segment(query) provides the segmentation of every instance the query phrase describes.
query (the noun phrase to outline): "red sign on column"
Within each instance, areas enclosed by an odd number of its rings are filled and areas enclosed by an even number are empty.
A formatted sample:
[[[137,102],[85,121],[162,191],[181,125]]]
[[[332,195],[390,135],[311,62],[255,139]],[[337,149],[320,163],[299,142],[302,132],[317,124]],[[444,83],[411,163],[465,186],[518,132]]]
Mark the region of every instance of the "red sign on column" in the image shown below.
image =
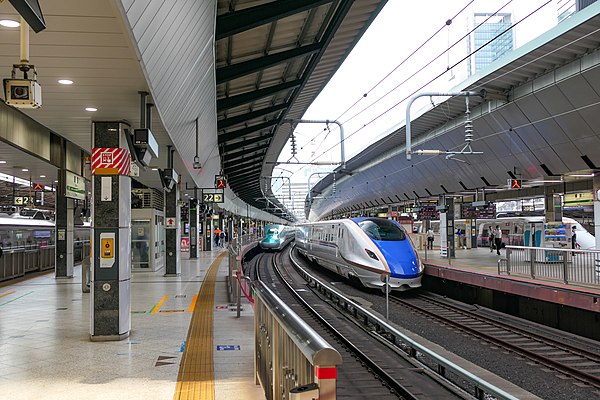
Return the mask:
[[[130,173],[131,157],[128,149],[120,148],[92,148],[92,175],[129,175]]]

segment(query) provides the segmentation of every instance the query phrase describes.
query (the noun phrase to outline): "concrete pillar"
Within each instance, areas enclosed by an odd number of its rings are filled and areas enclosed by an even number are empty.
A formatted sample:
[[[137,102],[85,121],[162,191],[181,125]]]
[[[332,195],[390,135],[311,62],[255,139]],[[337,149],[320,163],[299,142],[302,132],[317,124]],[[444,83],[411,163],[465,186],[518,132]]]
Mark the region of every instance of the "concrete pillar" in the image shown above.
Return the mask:
[[[555,193],[555,189],[550,189],[547,185],[545,188],[545,222],[562,222],[562,199],[560,193]]]
[[[594,232],[596,244],[596,249],[600,249],[600,176],[594,176],[593,180],[594,202]],[[597,262],[596,270],[600,273],[600,266]]]
[[[600,249],[600,176],[594,176],[593,180],[594,208],[594,224],[595,246],[596,249]],[[600,259],[596,255],[595,266],[596,277],[600,279]]]
[[[447,248],[447,258],[455,258],[455,242],[454,235],[455,231],[454,222],[454,198],[447,198],[437,203],[445,206],[445,212],[440,212],[440,239],[441,241],[440,246],[441,250],[445,245]]]
[[[91,292],[91,341],[121,340],[129,336],[131,329],[131,181],[129,176],[130,156],[124,131],[128,126],[120,122],[94,122],[93,132],[92,167],[93,224]]]
[[[190,259],[194,259],[198,258],[198,246],[199,241],[198,232],[199,232],[198,228],[199,222],[198,203],[197,199],[190,199],[189,204],[189,232],[190,244],[189,251]]]
[[[177,276],[181,274],[181,253],[180,244],[181,236],[180,227],[181,213],[179,205],[178,207],[179,197],[179,191],[177,186],[174,186],[170,191],[166,193],[165,216],[165,220],[167,221],[165,238],[166,240],[166,265],[165,276]]]
[[[57,190],[55,215],[56,227],[55,275],[56,279],[68,278],[72,278],[73,274],[74,260],[73,256],[74,242],[74,200],[65,196],[66,190],[66,169],[59,169],[58,174],[58,185]]]

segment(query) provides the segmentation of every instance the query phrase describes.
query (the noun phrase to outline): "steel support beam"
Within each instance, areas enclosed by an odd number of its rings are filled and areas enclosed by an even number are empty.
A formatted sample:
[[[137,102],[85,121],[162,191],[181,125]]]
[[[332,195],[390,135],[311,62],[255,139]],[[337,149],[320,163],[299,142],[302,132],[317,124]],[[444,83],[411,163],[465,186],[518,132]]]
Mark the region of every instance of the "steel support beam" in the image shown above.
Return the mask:
[[[217,100],[217,110],[221,111],[235,107],[255,101],[255,100],[270,96],[283,91],[293,89],[303,84],[305,79],[298,79],[286,82],[280,84],[252,91],[238,95]]]
[[[258,118],[280,111],[287,108],[292,104],[288,103],[283,103],[274,106],[268,107],[243,114],[232,117],[225,118],[217,122],[217,129],[221,130]]]
[[[216,22],[216,41],[233,35],[304,11],[332,2],[332,0],[280,0],[275,2],[271,2],[261,5],[237,11],[230,12],[217,17]]]
[[[224,145],[222,148],[222,153],[225,154],[238,150],[243,147],[256,144],[257,143],[272,139],[272,135],[266,135],[254,138],[245,140],[240,142],[236,142],[228,145]],[[248,151],[254,151],[251,147]]]
[[[260,70],[263,70],[271,66],[296,58],[312,54],[318,52],[322,49],[322,44],[318,42],[285,51],[250,60],[228,66],[217,68],[216,73],[216,83],[218,84],[226,82],[242,76],[244,76]]]
[[[218,144],[220,145],[229,141],[242,138],[243,137],[258,131],[269,128],[275,125],[277,125],[281,122],[281,118],[276,118],[262,123],[233,131],[226,133],[218,134]]]

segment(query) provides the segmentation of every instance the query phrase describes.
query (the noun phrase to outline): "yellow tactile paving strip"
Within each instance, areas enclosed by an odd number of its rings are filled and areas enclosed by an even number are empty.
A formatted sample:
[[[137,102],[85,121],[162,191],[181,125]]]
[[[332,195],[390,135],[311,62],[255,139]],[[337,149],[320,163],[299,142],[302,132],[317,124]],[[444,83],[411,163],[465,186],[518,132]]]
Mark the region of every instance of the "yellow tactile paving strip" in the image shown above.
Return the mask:
[[[214,389],[213,342],[213,312],[216,277],[221,261],[228,254],[224,252],[215,259],[207,273],[199,292],[192,317],[183,355],[181,360],[174,400],[214,400]]]

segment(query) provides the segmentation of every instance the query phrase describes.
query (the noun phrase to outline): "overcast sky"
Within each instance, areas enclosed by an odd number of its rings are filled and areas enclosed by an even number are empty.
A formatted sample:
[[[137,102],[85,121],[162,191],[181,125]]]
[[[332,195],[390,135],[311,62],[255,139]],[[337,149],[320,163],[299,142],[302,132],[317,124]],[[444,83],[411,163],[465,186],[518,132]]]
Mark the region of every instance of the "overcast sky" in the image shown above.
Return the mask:
[[[423,2],[390,0],[328,84],[304,115],[304,119],[333,120],[337,119],[344,124],[346,160],[357,154],[369,145],[387,135],[405,120],[406,107],[404,99],[412,97],[412,92],[435,91],[446,91],[460,84],[466,77],[466,62],[447,70],[467,54],[467,41],[463,39],[472,25],[474,12],[496,12],[501,6],[507,5],[502,11],[512,13],[513,24],[543,5],[542,9],[524,20],[514,32],[515,47],[519,47],[549,29],[556,21],[556,0],[484,0],[434,0]],[[297,159],[303,162],[314,160],[340,162],[340,133],[333,124],[331,134],[325,136],[325,125],[303,124],[298,126],[295,133],[298,146]],[[306,182],[307,177],[315,168],[303,168],[291,165],[282,165],[286,170],[297,171],[291,180]],[[398,68],[376,88],[372,88],[441,28],[440,32]],[[470,11],[461,13],[449,26],[445,23],[470,3]],[[288,144],[278,160],[285,161],[291,157],[291,151]],[[411,111],[428,105],[430,100],[425,97],[422,103],[413,105]],[[440,74],[444,74],[428,87],[420,89],[427,81]],[[459,40],[449,53],[443,54],[448,47]],[[282,173],[276,169],[274,175]]]

